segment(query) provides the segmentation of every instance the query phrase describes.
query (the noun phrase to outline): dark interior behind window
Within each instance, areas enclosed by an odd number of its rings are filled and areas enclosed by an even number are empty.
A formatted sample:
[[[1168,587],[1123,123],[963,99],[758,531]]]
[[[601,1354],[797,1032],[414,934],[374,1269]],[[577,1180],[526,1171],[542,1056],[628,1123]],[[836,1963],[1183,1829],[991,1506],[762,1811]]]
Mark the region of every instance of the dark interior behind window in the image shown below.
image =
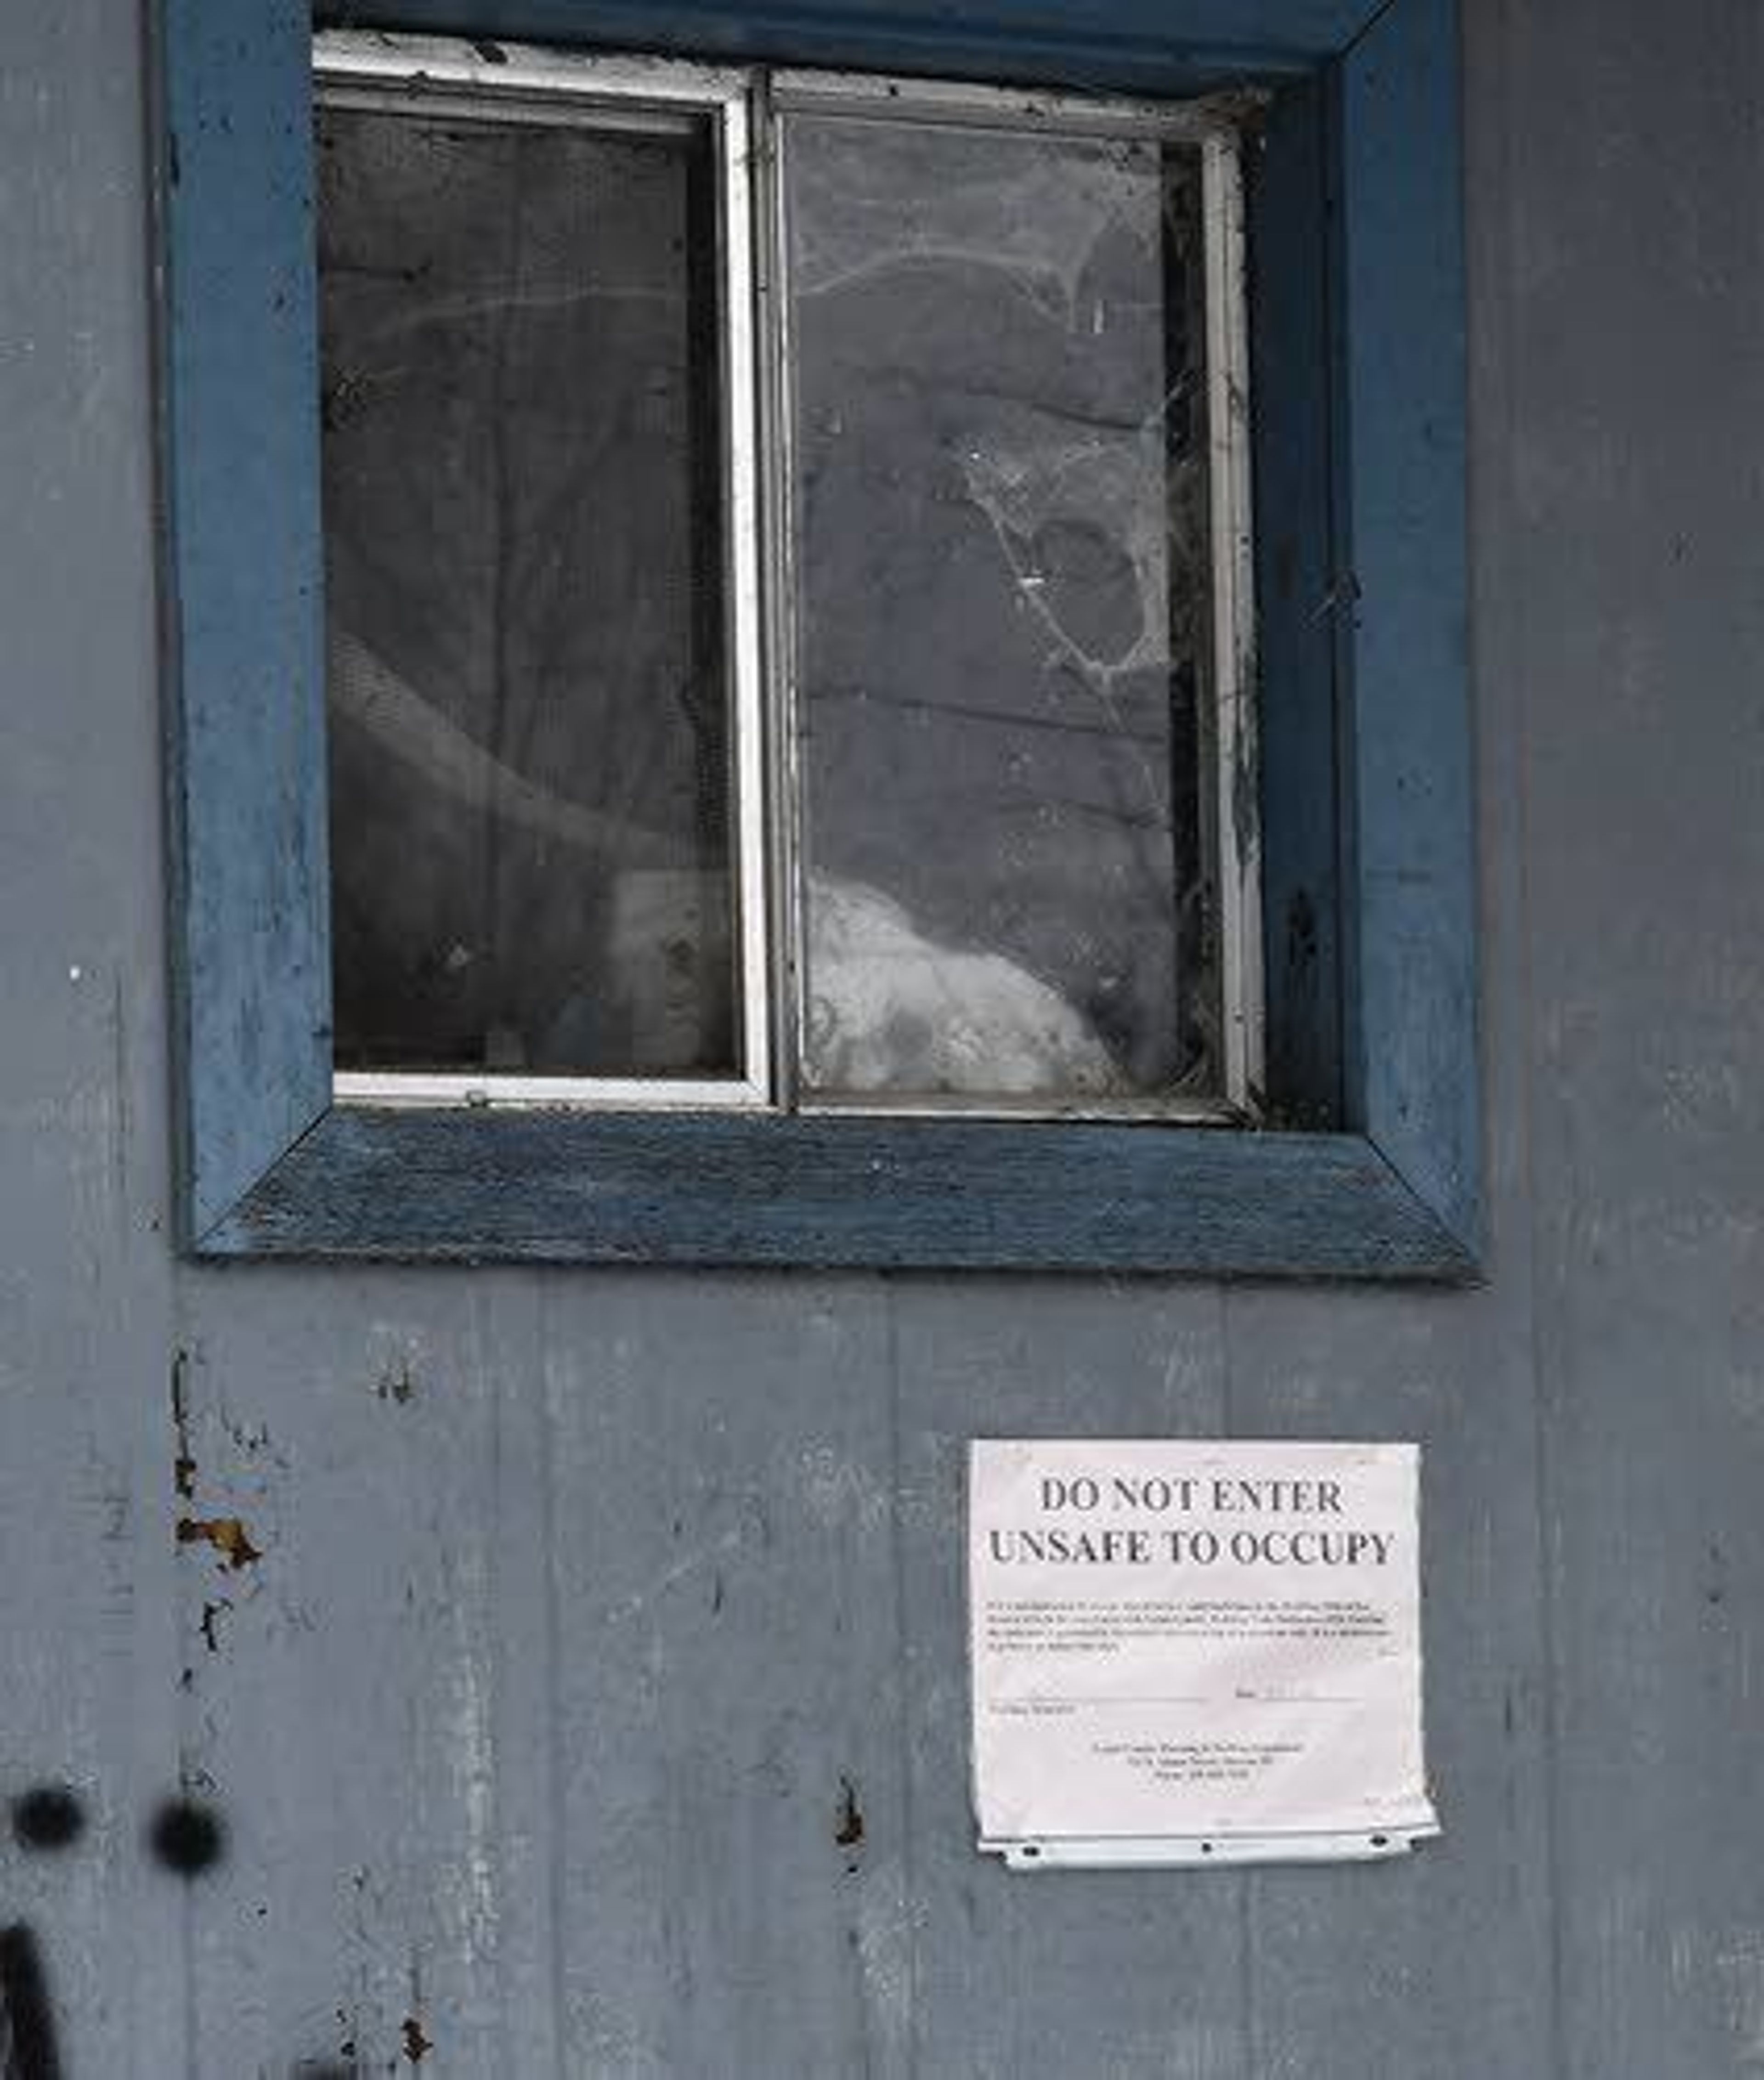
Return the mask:
[[[319,116],[320,233],[333,955],[337,1066],[643,1076],[729,1072],[737,1066],[723,600],[714,136],[706,119],[643,113],[612,129],[461,120],[425,111],[329,107]]]

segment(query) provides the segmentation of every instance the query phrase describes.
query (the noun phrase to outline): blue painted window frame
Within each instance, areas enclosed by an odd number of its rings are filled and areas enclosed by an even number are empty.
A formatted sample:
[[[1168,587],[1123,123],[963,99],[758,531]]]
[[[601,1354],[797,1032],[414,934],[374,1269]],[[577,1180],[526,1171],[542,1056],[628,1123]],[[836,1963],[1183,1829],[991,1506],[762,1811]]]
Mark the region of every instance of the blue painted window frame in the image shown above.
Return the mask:
[[[309,10],[304,0],[162,0],[158,26],[169,710],[182,1241],[198,1256],[1158,1271],[1237,1276],[1474,1278],[1481,1247],[1472,774],[1466,643],[1464,315],[1457,0],[974,0],[955,11],[930,0],[393,0],[320,10],[333,22],[1176,94],[1252,83],[1272,90],[1251,182],[1268,1030],[1270,1130],[943,1120],[373,1110],[331,1103]]]

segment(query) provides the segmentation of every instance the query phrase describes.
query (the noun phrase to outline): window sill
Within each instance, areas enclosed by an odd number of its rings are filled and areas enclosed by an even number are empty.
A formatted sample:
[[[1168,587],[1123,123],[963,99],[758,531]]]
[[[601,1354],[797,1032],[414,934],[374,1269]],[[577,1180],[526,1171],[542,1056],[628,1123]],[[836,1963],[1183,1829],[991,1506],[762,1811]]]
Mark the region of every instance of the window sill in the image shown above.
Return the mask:
[[[199,1242],[202,1256],[829,1268],[993,1269],[1469,1279],[1475,1259],[1370,1143],[1359,1137],[1175,1128],[819,1118],[401,1110],[334,1107]]]

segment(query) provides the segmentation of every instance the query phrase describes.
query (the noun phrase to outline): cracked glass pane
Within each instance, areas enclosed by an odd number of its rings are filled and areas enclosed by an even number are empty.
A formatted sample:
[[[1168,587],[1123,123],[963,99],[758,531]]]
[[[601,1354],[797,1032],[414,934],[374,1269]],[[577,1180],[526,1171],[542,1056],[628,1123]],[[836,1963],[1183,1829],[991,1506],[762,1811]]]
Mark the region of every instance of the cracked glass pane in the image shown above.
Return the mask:
[[[1219,1093],[1219,976],[1208,900],[1213,849],[1207,691],[1210,639],[1203,208],[1198,150],[1149,140],[1034,136],[842,114],[789,116],[784,159],[790,276],[805,976],[802,1076],[813,1096],[1106,1103]]]
[[[340,1067],[656,1076],[735,1071],[727,704],[723,624],[715,160],[708,121],[661,117],[614,131],[329,107],[320,115],[320,233],[336,1057]]]

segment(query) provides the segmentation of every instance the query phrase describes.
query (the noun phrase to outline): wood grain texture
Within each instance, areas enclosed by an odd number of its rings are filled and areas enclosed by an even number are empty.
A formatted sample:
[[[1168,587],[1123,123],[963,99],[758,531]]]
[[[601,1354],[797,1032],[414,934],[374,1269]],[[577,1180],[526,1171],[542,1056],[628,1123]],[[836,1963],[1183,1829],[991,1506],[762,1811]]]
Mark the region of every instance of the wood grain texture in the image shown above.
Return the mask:
[[[448,1112],[335,1108],[204,1242],[210,1254],[551,1261],[1135,1270],[1328,1277],[1470,1277],[1474,1263],[1376,1153],[1355,1138],[1071,1126],[781,1118]]]
[[[518,1275],[478,1278],[419,1298],[384,1271],[312,1280],[286,1271],[203,1293],[184,1384],[191,1512],[238,1516],[259,1557],[241,1567],[202,1544],[178,1554],[189,1721],[184,1766],[228,1821],[228,1855],[198,1892],[192,2011],[221,2072],[283,2075],[331,2063],[383,2072],[408,2062],[406,2023],[415,2023],[441,2070],[479,2077],[560,2070],[554,1861],[561,1794],[553,1718],[556,1654],[547,1541],[538,1533],[548,1449],[535,1293]]]
[[[139,1854],[141,1819],[178,1781],[180,1731],[166,1378],[176,1268],[161,1229],[168,1201],[151,396],[145,323],[149,293],[136,15],[107,0],[73,0],[51,10],[0,9],[0,1924],[29,1931],[61,2072],[141,2080],[191,2071],[185,1897]],[[40,1786],[72,1797],[85,1823],[73,1843],[27,1854],[14,1829],[13,1801]]]
[[[165,0],[161,36],[164,99],[161,216],[167,273],[164,402],[170,522],[166,583],[174,651],[170,774],[186,1230],[199,1237],[329,1103],[330,1042],[316,360],[308,10],[296,0],[253,0],[249,10],[199,0]]]
[[[1511,539],[1494,545],[1506,604],[1496,624],[1527,700],[1523,744],[1531,863],[1526,949],[1535,993],[1529,1052],[1545,1600],[1553,1644],[1552,1747],[1561,2073],[1569,2080],[1748,2075],[1764,2057],[1764,1909],[1759,1893],[1759,1694],[1764,1640],[1764,1085],[1758,1072],[1764,1027],[1763,600],[1756,557],[1764,510],[1755,429],[1764,421],[1764,16],[1747,5],[1701,4],[1674,21],[1632,5],[1616,26],[1589,0],[1570,0],[1540,19],[1513,15],[1505,102],[1507,388],[1490,431],[1490,460],[1510,488]],[[1620,265],[1619,249],[1657,256],[1644,275]]]
[[[1263,283],[1275,303],[1260,370],[1270,399],[1260,451],[1263,494],[1280,515],[1262,559],[1272,592],[1268,784],[1277,1117],[1326,1122],[1342,1109],[1372,1142],[1031,1126],[434,1117],[325,1112],[329,1024],[308,91],[303,17],[284,0],[263,0],[258,34],[242,37],[186,0],[168,12],[170,465],[180,695],[174,756],[190,1238],[206,1253],[501,1257],[538,1260],[1189,1270],[1200,1274],[1461,1277],[1474,1273],[1477,1159],[1468,774],[1464,739],[1461,272],[1456,127],[1456,15],[1444,0],[1403,0],[1349,51],[1341,88],[1345,411],[1328,410],[1323,94],[1311,87],[1276,120],[1257,213]],[[1353,625],[1351,786],[1330,767],[1342,715],[1330,676],[1331,506],[1344,510],[1362,602]],[[1342,1066],[1338,990],[1343,925],[1357,957],[1356,1046]],[[1134,18],[1081,6],[1048,17],[1133,46]],[[852,61],[882,61],[836,6],[815,18]],[[994,54],[1041,20],[1030,7],[987,19]],[[1351,828],[1355,864],[1344,896],[1336,859]],[[1310,36],[1320,25],[1297,4],[1280,19]]]
[[[1204,1287],[1130,1289],[1112,1281],[1066,1282],[889,1281],[896,1373],[897,1516],[903,1636],[903,1727],[911,1831],[914,2073],[1008,2080],[1026,2073],[1163,2076],[1163,2080],[1261,2080],[1268,2070],[1252,2063],[1245,2006],[1247,1957],[1242,1881],[1230,1874],[1066,1872],[1051,1885],[1017,1876],[972,1852],[964,1551],[966,1445],[973,1436],[1217,1436],[1226,1426],[1222,1307],[1218,1293]]]
[[[1476,581],[1491,1188],[1488,1286],[1470,1293],[1310,1290],[1151,1280],[192,1264],[172,1251],[153,626],[142,137],[133,0],[0,10],[0,611],[10,658],[0,786],[5,1076],[0,1123],[0,1800],[48,1777],[80,1790],[88,1831],[65,1856],[28,1856],[0,1829],[6,1914],[36,1931],[68,2071],[133,2080],[318,2074],[355,2026],[380,2065],[480,2080],[750,2080],[755,2071],[943,2080],[1746,2080],[1764,2044],[1756,1735],[1764,1596],[1760,919],[1758,472],[1764,22],[1749,0],[1565,0],[1468,10]],[[1430,1744],[1447,1832],[1409,1865],[1295,1873],[1009,1879],[970,1848],[954,1472],[967,1434],[1104,1431],[1422,1436],[1427,1446]],[[239,1575],[175,1542],[170,1362],[185,1352],[197,1507],[245,1512],[264,1557]],[[182,1773],[231,1825],[228,1862],[188,1889],[143,1856],[145,1818]],[[827,1803],[853,1768],[872,1861],[848,1875]],[[417,2015],[434,2047],[411,2069],[402,2024]]]
[[[545,1364],[559,1722],[566,1730],[553,1834],[565,1944],[561,2003],[565,2073],[906,2077],[916,2005],[908,1960],[917,1910],[899,1731],[911,1680],[900,1651],[889,1340],[878,1281],[580,1279],[545,1281]],[[656,1449],[662,1436],[693,1440],[687,1450]]]
[[[1177,14],[1155,0],[985,0],[956,10],[924,0],[816,0],[807,6],[785,0],[383,0],[370,8],[350,0],[325,0],[317,14],[327,23],[564,42],[851,68],[1054,81],[1080,86],[1166,92],[1305,70],[1344,48],[1377,11],[1377,0],[1188,0]]]
[[[1349,635],[1351,956],[1355,970],[1348,1051],[1351,1117],[1473,1252],[1480,1244],[1480,1112],[1477,1071],[1473,788],[1468,692],[1463,244],[1458,19],[1456,0],[1399,0],[1350,51],[1340,68],[1341,288],[1347,463],[1341,475],[1354,605]]]
[[[1417,1439],[1423,1448],[1423,1574],[1427,1768],[1445,1833],[1389,1873],[1390,1883],[1359,1884],[1359,1873],[1267,1871],[1247,1878],[1246,1977],[1255,2074],[1346,2070],[1353,2044],[1355,2080],[1551,2079],[1552,1998],[1547,1836],[1548,1760],[1544,1711],[1544,1629],[1532,1587],[1540,1542],[1527,1315],[1519,1281],[1497,1298],[1293,1291],[1227,1298],[1226,1403],[1231,1431],[1247,1436]]]
[[[1313,78],[1276,95],[1247,161],[1251,310],[1251,422],[1254,441],[1267,1098],[1272,1118],[1288,1126],[1323,1131],[1340,1127],[1343,1116],[1340,853],[1344,802],[1339,761],[1336,624],[1349,610],[1335,542],[1335,403],[1336,352],[1330,286],[1333,132],[1325,83]]]

